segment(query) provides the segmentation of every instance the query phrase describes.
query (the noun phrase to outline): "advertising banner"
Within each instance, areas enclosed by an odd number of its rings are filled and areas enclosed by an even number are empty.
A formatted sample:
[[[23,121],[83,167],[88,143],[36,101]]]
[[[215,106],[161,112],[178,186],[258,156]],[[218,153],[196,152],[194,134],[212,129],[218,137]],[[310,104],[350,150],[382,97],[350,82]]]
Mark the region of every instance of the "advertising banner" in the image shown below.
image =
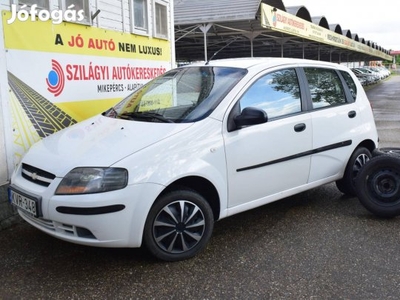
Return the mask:
[[[392,60],[391,56],[381,51],[342,35],[307,21],[294,15],[285,12],[268,5],[262,3],[262,18],[261,23],[263,27],[273,29],[273,30],[288,34],[336,47],[343,48],[354,51],[361,52],[388,60]]]
[[[153,78],[164,73],[171,68],[171,45],[170,41],[114,31],[78,24],[65,22],[58,24],[48,21],[26,19],[22,21],[17,19],[10,24],[11,12],[2,10],[2,23],[9,88],[10,106],[13,126],[15,161],[36,141],[61,129],[104,111]]]

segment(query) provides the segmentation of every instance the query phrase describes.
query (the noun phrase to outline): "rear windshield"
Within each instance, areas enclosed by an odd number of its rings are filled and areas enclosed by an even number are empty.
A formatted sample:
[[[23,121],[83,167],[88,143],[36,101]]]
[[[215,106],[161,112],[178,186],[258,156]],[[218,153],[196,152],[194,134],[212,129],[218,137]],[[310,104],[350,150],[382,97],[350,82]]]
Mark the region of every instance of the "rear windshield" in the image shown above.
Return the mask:
[[[195,122],[204,118],[209,115],[213,111],[226,95],[243,77],[247,73],[247,69],[224,67],[200,66],[174,69],[151,81],[138,90],[134,92],[115,106],[106,112],[105,116],[130,120],[150,122],[181,123]]]

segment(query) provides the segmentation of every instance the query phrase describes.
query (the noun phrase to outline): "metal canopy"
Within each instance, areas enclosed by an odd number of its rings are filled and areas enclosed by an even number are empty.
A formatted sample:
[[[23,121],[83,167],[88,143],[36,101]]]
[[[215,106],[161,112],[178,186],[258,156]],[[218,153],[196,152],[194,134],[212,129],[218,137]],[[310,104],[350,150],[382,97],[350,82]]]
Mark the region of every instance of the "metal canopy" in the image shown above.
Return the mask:
[[[361,43],[365,44],[386,54],[390,53],[371,42],[365,40],[349,30],[342,30],[339,24],[329,24],[325,17],[311,17],[309,11],[303,6],[285,8],[281,0],[237,0],[233,1],[223,0],[218,1],[212,0],[193,1],[187,0],[177,0],[175,4],[175,40],[176,61],[180,63],[222,58],[243,57],[289,57],[338,62],[367,61],[382,60],[382,57],[342,48],[300,37],[295,35],[281,32],[261,26],[261,3],[264,3],[308,21]]]

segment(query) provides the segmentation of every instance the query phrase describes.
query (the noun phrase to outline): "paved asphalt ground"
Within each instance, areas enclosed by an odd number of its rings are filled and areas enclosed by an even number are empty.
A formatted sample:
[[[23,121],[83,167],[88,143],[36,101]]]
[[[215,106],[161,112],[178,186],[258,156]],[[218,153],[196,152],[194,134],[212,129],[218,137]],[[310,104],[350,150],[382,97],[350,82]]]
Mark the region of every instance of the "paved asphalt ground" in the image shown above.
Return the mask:
[[[0,299],[364,299],[400,299],[400,218],[380,219],[373,216],[362,207],[357,198],[346,198],[339,193],[334,184],[329,184],[248,212],[228,218],[216,223],[214,233],[206,250],[193,259],[175,263],[167,263],[156,261],[142,249],[107,249],[86,247],[63,242],[48,236],[25,223],[19,224],[0,232]],[[400,76],[393,76],[368,90],[381,136],[382,146],[400,146]]]

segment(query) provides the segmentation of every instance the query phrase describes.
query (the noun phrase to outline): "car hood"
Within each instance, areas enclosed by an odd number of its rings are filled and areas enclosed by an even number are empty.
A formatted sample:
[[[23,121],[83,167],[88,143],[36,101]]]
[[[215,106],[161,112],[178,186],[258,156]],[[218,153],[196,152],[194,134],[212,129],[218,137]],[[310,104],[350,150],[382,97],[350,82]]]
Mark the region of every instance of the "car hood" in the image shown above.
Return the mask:
[[[171,123],[159,123],[141,122],[117,119],[106,117],[100,115],[74,125],[49,136],[32,146],[23,159],[23,163],[28,164],[52,173],[59,177],[63,177],[71,170],[76,167],[92,166],[93,167],[107,167],[132,154],[190,127],[192,123],[177,124]]]

